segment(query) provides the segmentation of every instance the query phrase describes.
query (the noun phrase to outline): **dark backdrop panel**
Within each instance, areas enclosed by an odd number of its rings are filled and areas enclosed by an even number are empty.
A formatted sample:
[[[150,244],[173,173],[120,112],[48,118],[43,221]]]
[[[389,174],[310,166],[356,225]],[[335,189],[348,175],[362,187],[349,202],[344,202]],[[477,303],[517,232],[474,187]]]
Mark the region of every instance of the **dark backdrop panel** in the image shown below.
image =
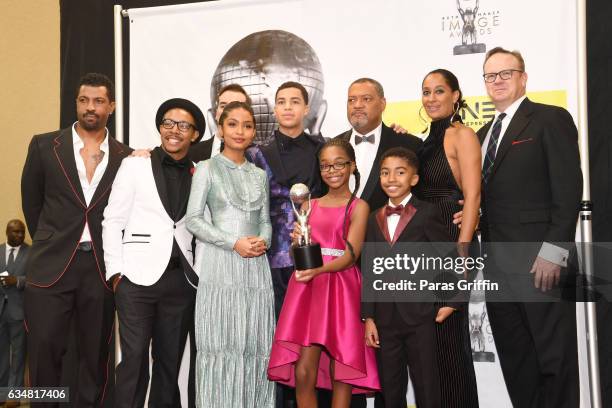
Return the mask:
[[[593,221],[594,241],[612,242],[612,142],[612,127],[610,120],[612,116],[612,49],[608,40],[612,37],[612,26],[607,19],[612,13],[612,4],[607,0],[590,0],[588,4],[588,90],[589,94],[590,158],[592,198],[594,205]],[[80,76],[91,71],[102,72],[114,79],[113,24],[113,4],[121,4],[124,9],[196,2],[187,0],[180,1],[164,0],[60,0],[61,28],[61,128],[70,125],[75,119],[75,109],[74,92]],[[612,332],[610,303],[601,303],[598,316],[600,332],[602,387],[604,391],[604,406],[612,406]],[[129,96],[128,91],[129,71],[128,46],[129,32],[128,21],[124,18],[124,59],[126,66],[124,73],[126,103],[125,107],[126,139],[129,120],[127,116]],[[112,132],[114,120],[110,125]]]
[[[106,74],[114,81],[114,31],[113,8],[115,4],[120,4],[125,9],[192,3],[199,2],[195,0],[185,0],[179,1],[163,0],[60,0],[60,27],[61,31],[60,80],[61,103],[60,110],[60,128],[67,127],[75,121],[75,93],[79,78],[87,72],[98,72]],[[129,22],[127,18],[123,18],[123,35],[124,39],[123,56],[124,60],[125,138],[128,142],[129,116]],[[114,134],[114,116],[109,123],[109,130]]]
[[[612,13],[612,3],[608,0],[591,0],[587,2],[588,76],[589,142],[591,189],[593,208],[593,229],[594,241],[605,242],[612,242],[612,125],[609,118],[612,118],[612,48],[609,43],[612,36],[612,28],[608,21]],[[612,305],[610,301],[600,300],[597,305],[597,312],[602,396],[604,407],[612,407],[612,323]],[[608,259],[598,259],[598,264],[605,266],[595,271],[604,281],[612,282],[612,257],[607,256]],[[611,299],[609,292],[606,299]]]

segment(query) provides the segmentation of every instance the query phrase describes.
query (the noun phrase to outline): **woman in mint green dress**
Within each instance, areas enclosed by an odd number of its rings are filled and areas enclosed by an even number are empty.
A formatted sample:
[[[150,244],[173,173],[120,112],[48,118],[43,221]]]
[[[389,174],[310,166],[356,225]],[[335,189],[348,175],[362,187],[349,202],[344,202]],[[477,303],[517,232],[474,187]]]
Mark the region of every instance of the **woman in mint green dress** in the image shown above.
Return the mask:
[[[217,408],[272,408],[274,404],[274,384],[268,381],[266,374],[274,327],[274,296],[269,266],[265,253],[271,238],[269,211],[268,184],[266,174],[245,159],[244,152],[255,136],[255,122],[253,112],[249,106],[240,102],[232,102],[226,106],[219,120],[219,131],[224,140],[225,148],[221,154],[196,165],[187,212],[187,228],[204,244],[196,302],[195,320],[197,353],[196,358],[196,402],[198,407]],[[210,209],[211,219],[204,219],[205,206]]]

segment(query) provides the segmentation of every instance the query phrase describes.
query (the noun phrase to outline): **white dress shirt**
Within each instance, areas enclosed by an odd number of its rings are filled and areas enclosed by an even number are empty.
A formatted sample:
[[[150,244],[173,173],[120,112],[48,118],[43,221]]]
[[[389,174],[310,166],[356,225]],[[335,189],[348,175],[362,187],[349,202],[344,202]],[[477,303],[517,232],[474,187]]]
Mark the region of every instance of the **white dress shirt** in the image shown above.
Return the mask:
[[[498,150],[504,135],[510,123],[518,108],[523,101],[527,97],[525,95],[513,102],[504,112],[496,111],[495,116],[492,123],[494,124],[498,118],[501,113],[505,113],[506,115],[502,121],[501,126],[500,134],[498,140],[496,148],[496,154]],[[481,168],[484,163],[485,158],[493,127],[491,125],[482,144],[481,149],[482,154],[481,155],[482,159],[481,164]]]
[[[538,256],[548,261],[563,267],[567,267],[567,260],[570,252],[564,248],[556,246],[547,242],[544,242]],[[512,103],[503,113],[507,114],[502,121],[500,133],[496,149],[496,155],[508,126],[519,107],[526,97],[526,94]],[[486,153],[493,127],[492,125],[489,129],[481,147],[482,157],[481,167],[484,163]],[[492,123],[494,123],[502,112],[496,110],[495,117]]]
[[[353,129],[350,139],[350,144],[354,147],[356,158],[356,165],[361,175],[360,186],[356,193],[359,198],[370,175],[380,143],[382,128],[382,121],[377,127],[366,135],[362,135]],[[375,140],[373,144],[368,142],[362,142],[358,145],[356,145],[355,140],[356,135],[363,137],[371,135],[374,134]],[[349,182],[349,187],[352,191],[355,186],[354,176],[351,175]]]
[[[104,154],[102,161],[96,168],[90,183],[87,179],[85,164],[80,153],[81,149],[84,148],[84,143],[76,131],[76,121],[72,127],[72,134],[74,155],[80,183],[85,199],[87,207],[88,206],[106,169],[108,162],[109,145],[108,138],[109,133],[107,128],[105,131],[105,137],[100,147]],[[81,242],[91,241],[91,237],[88,225],[86,222],[80,241]]]
[[[387,217],[387,224],[389,236],[393,241],[395,231],[399,222],[400,218],[400,214],[392,214]],[[412,197],[412,193],[411,193],[402,200],[401,205],[406,206]],[[391,200],[388,201],[388,206],[394,208],[397,206],[392,204]]]
[[[5,266],[6,264],[7,266],[11,248],[12,249],[14,249],[13,254],[13,259],[16,260],[17,258],[20,247],[21,246],[15,247],[11,247],[7,242],[5,245],[6,252],[5,250]]]

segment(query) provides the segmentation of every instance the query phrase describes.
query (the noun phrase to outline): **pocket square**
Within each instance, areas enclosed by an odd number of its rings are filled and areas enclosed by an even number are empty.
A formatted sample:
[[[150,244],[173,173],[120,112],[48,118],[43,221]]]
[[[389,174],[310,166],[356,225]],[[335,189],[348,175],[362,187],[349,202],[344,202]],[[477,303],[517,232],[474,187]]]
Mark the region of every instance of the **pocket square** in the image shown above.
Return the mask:
[[[533,138],[527,138],[529,139],[516,140],[512,142],[513,147],[515,145],[533,141]]]

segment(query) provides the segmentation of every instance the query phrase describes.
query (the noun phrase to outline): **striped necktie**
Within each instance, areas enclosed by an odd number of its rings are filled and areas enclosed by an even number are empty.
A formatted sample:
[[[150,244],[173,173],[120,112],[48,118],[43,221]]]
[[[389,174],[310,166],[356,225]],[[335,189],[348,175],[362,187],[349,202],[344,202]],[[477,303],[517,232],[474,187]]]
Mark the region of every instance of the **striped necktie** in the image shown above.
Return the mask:
[[[491,134],[487,148],[485,157],[483,165],[483,171],[482,175],[483,181],[486,184],[491,174],[495,159],[499,138],[501,132],[502,122],[506,115],[506,113],[501,113],[498,117],[493,126]]]

